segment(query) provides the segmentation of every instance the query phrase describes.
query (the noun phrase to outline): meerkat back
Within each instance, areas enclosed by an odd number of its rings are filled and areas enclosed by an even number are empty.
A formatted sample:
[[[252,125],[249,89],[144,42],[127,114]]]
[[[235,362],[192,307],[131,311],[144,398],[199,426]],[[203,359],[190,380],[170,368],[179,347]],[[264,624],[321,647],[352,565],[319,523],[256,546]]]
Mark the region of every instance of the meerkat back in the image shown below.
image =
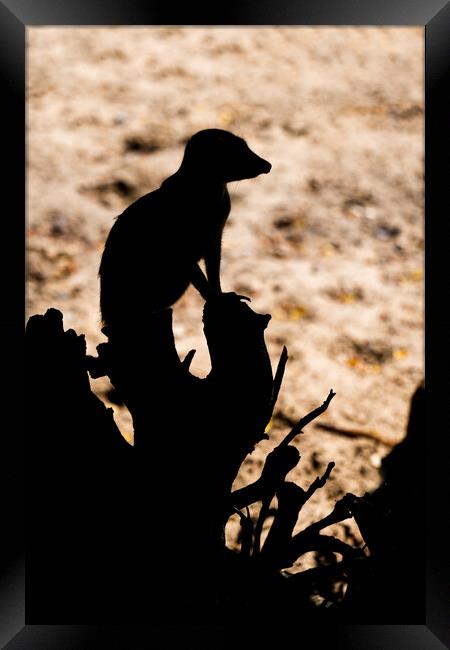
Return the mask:
[[[176,200],[168,201],[159,189],[142,197],[128,207],[116,220],[106,240],[99,271],[100,279],[100,306],[103,323],[110,326],[132,320],[139,314],[169,307],[189,285],[189,277],[184,277],[179,268],[187,242],[183,242],[183,233],[177,222],[179,212]]]

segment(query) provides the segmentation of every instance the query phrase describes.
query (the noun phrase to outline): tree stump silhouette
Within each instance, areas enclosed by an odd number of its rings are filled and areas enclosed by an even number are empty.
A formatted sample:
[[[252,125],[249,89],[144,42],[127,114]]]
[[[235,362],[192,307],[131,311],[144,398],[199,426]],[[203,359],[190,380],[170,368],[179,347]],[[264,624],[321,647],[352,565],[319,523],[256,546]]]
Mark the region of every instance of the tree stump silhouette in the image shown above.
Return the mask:
[[[272,611],[318,614],[310,598],[314,593],[331,593],[329,586],[338,578],[351,583],[350,597],[341,604],[330,601],[319,615],[341,615],[348,620],[365,605],[373,611],[374,601],[361,587],[373,564],[372,557],[332,536],[320,534],[329,525],[353,516],[370,538],[366,540],[384,581],[399,558],[400,530],[395,527],[394,540],[382,530],[379,542],[375,532],[387,509],[393,502],[402,522],[412,513],[401,509],[406,495],[399,488],[398,465],[417,457],[417,437],[422,430],[422,415],[412,408],[408,433],[410,441],[402,444],[409,457],[399,451],[384,462],[391,489],[362,498],[349,494],[337,502],[329,515],[294,536],[293,532],[300,509],[311,495],[326,484],[334,462],[305,491],[284,479],[301,458],[297,449],[290,444],[306,425],[326,409],[335,393],[331,392],[322,405],[300,420],[267,457],[259,480],[232,493],[232,484],[244,459],[266,435],[264,430],[271,417],[288,355],[284,349],[274,376],[263,337],[271,316],[257,314],[235,294],[223,294],[204,304],[204,331],[211,359],[211,373],[202,380],[188,371],[193,352],[181,362],[176,351],[170,309],[148,317],[140,331],[105,332],[110,339],[97,347],[98,357],[87,357],[84,336],[63,328],[63,314],[53,309],[30,318],[26,326],[27,378],[27,410],[31,414],[28,439],[27,492],[31,541],[27,556],[27,616],[30,622],[132,623],[150,621],[196,621],[229,619],[271,607]],[[115,424],[112,412],[90,390],[88,371],[95,377],[107,374],[132,414],[135,439],[134,447],[126,442]],[[341,554],[344,560],[288,578],[279,572],[310,550]],[[227,520],[234,513],[241,517],[241,553],[226,548],[224,531]],[[265,542],[261,547],[261,531],[273,496],[277,495],[280,506]],[[256,523],[241,509],[259,500],[262,504]],[[407,556],[410,563],[421,548],[416,546]],[[364,593],[365,602],[358,602],[358,593]]]
[[[45,533],[37,552],[45,565],[70,563],[70,576],[54,574],[53,592],[47,594],[47,601],[61,610],[62,581],[92,584],[96,577],[106,586],[108,567],[123,590],[144,575],[154,587],[158,602],[170,611],[174,598],[203,604],[213,602],[210,577],[217,581],[222,556],[225,551],[224,528],[228,515],[232,483],[244,458],[264,435],[264,429],[271,415],[272,373],[263,333],[270,317],[257,315],[235,295],[226,294],[205,307],[205,333],[212,360],[212,372],[202,380],[190,374],[188,364],[180,361],[175,348],[171,309],[148,318],[140,333],[118,332],[98,348],[99,358],[86,360],[84,337],[63,329],[61,313],[51,309],[43,316],[31,316],[27,326],[30,408],[39,431],[46,431],[45,440],[32,435],[33,484],[39,488],[31,494],[35,522],[45,520]],[[135,439],[134,448],[125,443],[113,420],[112,413],[91,392],[86,368],[90,367],[93,375],[108,374],[132,414]],[[57,549],[44,549],[49,530],[57,530],[56,539],[63,537],[64,543]],[[81,510],[90,531],[89,542],[83,545],[81,524],[73,515]],[[77,539],[80,564],[63,549]],[[135,601],[131,608],[121,604],[120,613],[134,614],[141,610]],[[114,611],[118,608],[106,597],[100,611]],[[31,598],[44,608],[46,598]],[[65,514],[57,521],[54,516],[57,510]],[[186,595],[196,585],[195,598]]]

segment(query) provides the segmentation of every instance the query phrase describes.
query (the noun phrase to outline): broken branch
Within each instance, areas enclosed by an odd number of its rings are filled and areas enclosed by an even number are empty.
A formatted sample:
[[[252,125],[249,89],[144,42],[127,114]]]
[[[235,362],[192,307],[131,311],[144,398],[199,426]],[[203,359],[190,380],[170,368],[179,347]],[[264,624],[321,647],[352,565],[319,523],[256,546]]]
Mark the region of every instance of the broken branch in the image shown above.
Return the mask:
[[[281,442],[277,447],[287,446],[298,434],[302,433],[302,428],[310,423],[320,415],[326,411],[332,399],[336,394],[331,388],[327,397],[323,403],[317,408],[312,411],[302,418],[291,430]]]

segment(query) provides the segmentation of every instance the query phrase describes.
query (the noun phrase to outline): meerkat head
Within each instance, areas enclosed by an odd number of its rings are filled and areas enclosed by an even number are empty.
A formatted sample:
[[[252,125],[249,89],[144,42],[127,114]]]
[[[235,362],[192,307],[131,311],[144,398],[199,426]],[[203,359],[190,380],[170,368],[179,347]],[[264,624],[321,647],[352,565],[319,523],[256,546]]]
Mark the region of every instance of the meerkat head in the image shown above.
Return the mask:
[[[206,177],[225,183],[252,178],[264,173],[268,173],[271,169],[271,164],[253,152],[248,146],[244,139],[225,130],[217,129],[205,129],[194,134],[187,143],[183,160],[182,168],[189,173]]]

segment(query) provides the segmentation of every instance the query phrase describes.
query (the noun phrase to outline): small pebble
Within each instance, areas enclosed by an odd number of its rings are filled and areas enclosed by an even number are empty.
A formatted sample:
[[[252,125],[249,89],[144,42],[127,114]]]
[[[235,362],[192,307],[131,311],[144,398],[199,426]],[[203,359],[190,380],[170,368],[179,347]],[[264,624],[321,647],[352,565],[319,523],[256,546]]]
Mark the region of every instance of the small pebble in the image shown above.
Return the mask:
[[[125,114],[117,114],[113,119],[113,123],[116,125],[120,125],[126,123],[127,119],[127,115]]]
[[[398,236],[401,232],[400,228],[383,224],[377,227],[375,233],[378,239],[386,241],[394,238]]]

